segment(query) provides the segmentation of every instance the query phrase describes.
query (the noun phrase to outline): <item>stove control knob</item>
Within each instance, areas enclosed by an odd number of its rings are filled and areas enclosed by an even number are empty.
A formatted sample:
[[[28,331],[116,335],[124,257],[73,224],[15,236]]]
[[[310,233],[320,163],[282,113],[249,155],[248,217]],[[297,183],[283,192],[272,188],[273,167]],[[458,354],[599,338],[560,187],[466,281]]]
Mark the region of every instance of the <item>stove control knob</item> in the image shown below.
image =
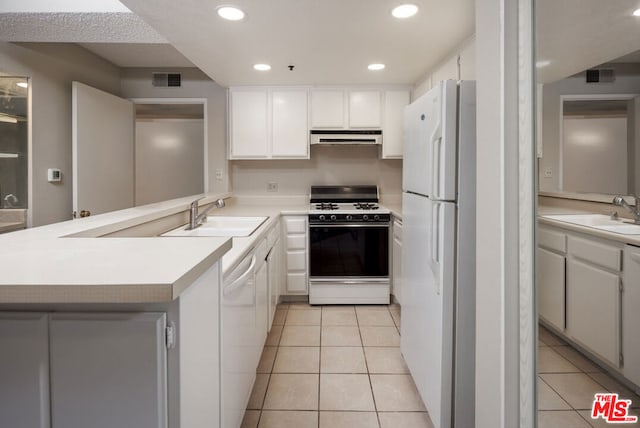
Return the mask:
[[[324,221],[325,219],[325,215],[320,215],[319,218],[320,221]]]
[[[374,215],[374,220],[378,221],[379,219],[380,221],[380,216],[378,215]]]
[[[353,217],[352,215],[346,215],[346,220],[350,221],[354,218]]]
[[[336,215],[331,215],[331,217],[330,217],[332,221],[335,221],[337,219]]]
[[[368,215],[366,214],[365,213],[362,217],[363,220],[366,221],[369,219]]]

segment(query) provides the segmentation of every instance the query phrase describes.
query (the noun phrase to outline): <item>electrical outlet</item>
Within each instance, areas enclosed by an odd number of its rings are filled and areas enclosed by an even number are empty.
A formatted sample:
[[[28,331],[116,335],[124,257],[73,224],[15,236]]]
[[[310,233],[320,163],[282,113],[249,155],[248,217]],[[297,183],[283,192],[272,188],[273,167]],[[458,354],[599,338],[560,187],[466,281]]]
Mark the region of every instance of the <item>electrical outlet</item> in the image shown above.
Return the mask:
[[[221,168],[217,168],[215,171],[215,178],[220,181],[223,179],[223,170]]]
[[[277,192],[278,190],[278,183],[276,182],[268,182],[267,185],[267,192]]]
[[[547,167],[544,171],[544,177],[547,178],[552,178],[553,176],[552,169],[551,167]]]

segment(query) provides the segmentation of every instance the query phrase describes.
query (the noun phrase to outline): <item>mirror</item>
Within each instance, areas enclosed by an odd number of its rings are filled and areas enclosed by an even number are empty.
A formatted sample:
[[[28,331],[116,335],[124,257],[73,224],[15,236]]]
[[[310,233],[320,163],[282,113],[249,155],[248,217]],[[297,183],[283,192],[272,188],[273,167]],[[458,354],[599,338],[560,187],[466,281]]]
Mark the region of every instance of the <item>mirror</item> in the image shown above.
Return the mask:
[[[612,194],[631,194],[640,191],[636,181],[640,164],[636,159],[639,150],[635,150],[635,97],[640,95],[640,17],[633,15],[634,10],[640,6],[637,2],[626,0],[607,2],[595,0],[566,0],[562,2],[539,0],[536,4],[536,69],[538,112],[539,189],[541,193],[587,200],[610,201]]]

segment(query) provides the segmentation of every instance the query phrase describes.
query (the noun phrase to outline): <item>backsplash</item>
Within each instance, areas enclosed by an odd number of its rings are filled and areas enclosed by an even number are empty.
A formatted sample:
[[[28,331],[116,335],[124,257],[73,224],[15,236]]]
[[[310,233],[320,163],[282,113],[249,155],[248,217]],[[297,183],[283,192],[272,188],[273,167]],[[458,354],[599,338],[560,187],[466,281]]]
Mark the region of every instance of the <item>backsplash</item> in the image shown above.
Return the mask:
[[[267,196],[308,195],[310,185],[367,184],[378,184],[381,194],[402,194],[402,160],[387,160],[379,159],[379,148],[375,146],[311,146],[311,160],[238,160],[229,162],[232,192],[237,196],[256,195]],[[277,184],[277,192],[267,192],[267,186],[269,182]]]

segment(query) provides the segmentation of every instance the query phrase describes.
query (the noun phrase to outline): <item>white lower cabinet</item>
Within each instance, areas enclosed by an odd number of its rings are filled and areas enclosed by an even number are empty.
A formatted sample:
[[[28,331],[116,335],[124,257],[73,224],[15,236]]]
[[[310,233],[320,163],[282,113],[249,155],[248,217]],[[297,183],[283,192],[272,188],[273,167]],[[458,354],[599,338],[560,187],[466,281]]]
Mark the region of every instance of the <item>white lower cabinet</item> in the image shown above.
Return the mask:
[[[0,314],[0,427],[25,428],[45,428],[50,426],[49,389],[49,366],[48,313],[16,313],[8,312]]]
[[[165,330],[166,318],[164,313],[105,313],[61,314],[53,313],[50,319],[49,332],[50,342],[51,412],[52,428],[133,426],[140,427],[165,427],[167,423],[167,369],[166,365]]]
[[[616,275],[578,260],[569,260],[567,264],[567,333],[575,340],[614,366],[619,367],[620,310],[619,306],[620,298],[620,277]]]
[[[219,263],[215,263],[172,302],[150,304],[102,305],[108,312],[89,311],[92,307],[77,305],[78,312],[61,311],[56,305],[46,306],[47,312],[0,312],[0,427],[82,428],[89,427],[142,427],[175,428],[201,426],[220,428],[220,360],[218,315],[220,282]]]
[[[393,225],[393,236],[392,259],[392,293],[399,304],[402,304],[402,221],[398,219],[395,219]]]
[[[622,294],[622,314],[623,318],[622,345],[624,358],[623,365],[623,375],[637,385],[640,385],[640,342],[638,334],[638,329],[640,326],[640,248],[635,246],[627,245],[624,251],[624,282]]]
[[[538,315],[559,330],[564,332],[565,324],[565,256],[540,247],[537,249],[538,307]]]
[[[307,215],[302,216],[287,216],[283,217],[286,237],[286,255],[285,259],[286,265],[286,288],[285,292],[288,294],[308,294],[308,236]]]
[[[566,234],[562,231],[540,226],[538,233],[537,268],[537,285],[538,315],[545,321],[560,331],[565,331],[565,271],[567,240]]]

